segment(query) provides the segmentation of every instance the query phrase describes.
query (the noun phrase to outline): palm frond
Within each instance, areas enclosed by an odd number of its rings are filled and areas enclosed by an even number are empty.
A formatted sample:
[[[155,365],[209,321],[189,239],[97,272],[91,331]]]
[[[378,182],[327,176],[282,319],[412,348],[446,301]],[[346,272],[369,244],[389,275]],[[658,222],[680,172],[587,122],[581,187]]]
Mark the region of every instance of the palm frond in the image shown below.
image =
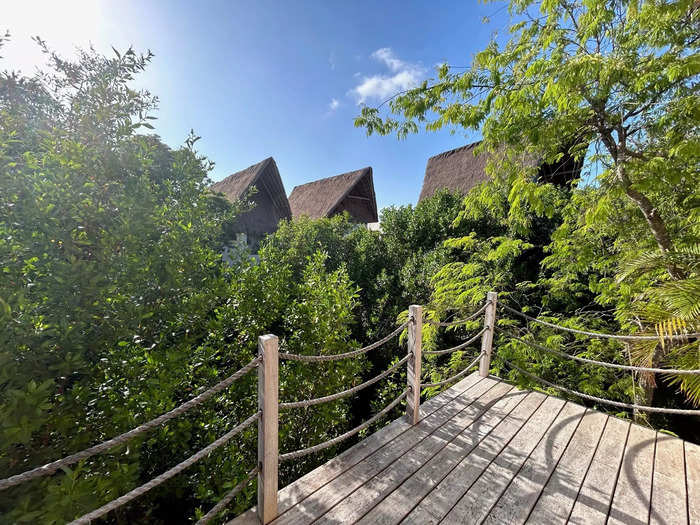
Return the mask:
[[[665,269],[669,266],[674,266],[682,269],[687,273],[692,273],[700,270],[700,243],[696,243],[675,251],[664,253],[658,250],[644,252],[626,262],[617,278],[618,282],[647,273]]]
[[[670,358],[668,363],[675,368],[694,369],[700,368],[700,343],[696,341],[677,349],[676,355]],[[700,375],[677,375],[668,377],[668,383],[672,385],[678,385],[681,391],[693,406],[700,406]]]
[[[639,366],[693,369],[700,368],[700,341],[672,341],[670,337],[698,332],[700,328],[700,261],[700,244],[696,244],[679,251],[663,254],[659,252],[649,252],[642,254],[628,263],[618,279],[620,281],[632,276],[639,276],[645,273],[664,270],[670,265],[682,268],[689,277],[673,280],[664,280],[651,287],[638,297],[629,311],[635,318],[650,329],[646,330],[646,335],[655,334],[659,339],[646,341],[635,341],[629,348],[631,362]],[[670,384],[677,385],[691,404],[700,407],[700,376],[691,376],[685,375],[673,376],[664,374],[665,378]]]
[[[649,297],[665,307],[665,308],[672,316],[693,324],[700,318],[700,276],[696,276],[681,280],[665,282],[651,289],[648,293]]]

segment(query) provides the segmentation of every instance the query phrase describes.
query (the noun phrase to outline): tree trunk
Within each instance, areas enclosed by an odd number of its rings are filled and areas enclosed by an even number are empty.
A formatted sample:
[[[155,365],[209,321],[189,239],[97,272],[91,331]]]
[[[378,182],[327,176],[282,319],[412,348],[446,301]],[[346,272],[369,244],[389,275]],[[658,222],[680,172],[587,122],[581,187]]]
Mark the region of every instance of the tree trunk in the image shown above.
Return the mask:
[[[642,400],[637,393],[637,389],[633,388],[633,397],[634,395],[633,403],[639,405],[652,406],[652,404],[656,388],[656,384],[654,380],[650,381],[641,374],[640,374],[638,382],[643,391]],[[647,423],[649,414],[647,412],[637,409],[633,409],[633,420],[639,424]]]
[[[616,174],[626,195],[637,205],[643,214],[662,253],[667,253],[673,249],[673,245],[664,221],[656,208],[646,196],[637,190],[633,188],[631,182],[625,173],[624,162],[617,161]],[[667,270],[669,274],[673,279],[678,280],[683,278],[683,272],[674,265],[669,263]]]

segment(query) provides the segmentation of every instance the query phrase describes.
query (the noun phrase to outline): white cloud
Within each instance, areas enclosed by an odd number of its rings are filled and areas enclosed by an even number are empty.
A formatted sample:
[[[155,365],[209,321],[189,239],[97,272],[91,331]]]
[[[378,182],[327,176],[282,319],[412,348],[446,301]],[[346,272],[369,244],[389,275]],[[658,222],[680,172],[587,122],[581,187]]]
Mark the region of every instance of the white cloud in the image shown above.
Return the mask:
[[[393,72],[397,72],[405,68],[410,65],[396,57],[391,49],[392,48],[382,48],[373,52],[370,57],[383,63]]]
[[[333,98],[332,98],[330,103],[329,104],[329,109],[330,111],[334,111],[337,110],[340,105],[340,103],[337,99]]]
[[[419,84],[426,74],[426,69],[420,64],[407,62],[398,58],[390,48],[382,48],[373,52],[370,57],[384,65],[390,72],[368,76],[361,76],[360,83],[350,90],[350,94],[355,98],[358,104],[371,100],[383,100],[401,91],[412,88]]]

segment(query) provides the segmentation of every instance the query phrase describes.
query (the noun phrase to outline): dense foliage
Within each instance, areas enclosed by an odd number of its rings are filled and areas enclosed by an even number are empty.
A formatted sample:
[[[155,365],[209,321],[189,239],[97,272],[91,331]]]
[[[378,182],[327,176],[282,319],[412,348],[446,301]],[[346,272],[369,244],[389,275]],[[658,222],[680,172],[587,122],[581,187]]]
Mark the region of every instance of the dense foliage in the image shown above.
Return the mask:
[[[208,191],[210,163],[195,152],[193,135],[179,149],[171,150],[156,137],[136,134],[149,126],[157,100],[148,93],[130,90],[129,82],[151,59],[130,51],[107,59],[89,50],[70,63],[47,51],[50,71],[29,79],[6,71],[0,79],[0,316],[0,471],[3,477],[37,466],[116,435],[174,407],[237,370],[257,353],[257,336],[270,332],[279,336],[288,351],[307,353],[347,351],[357,291],[344,269],[326,270],[327,255],[313,250],[294,260],[262,250],[259,262],[244,259],[235,269],[221,264],[222,233],[235,218],[236,208]],[[49,523],[68,521],[139,485],[210,443],[257,409],[256,379],[252,374],[200,408],[140,438],[48,477],[0,493],[2,522]],[[110,521],[168,523],[190,520],[196,507],[206,510],[256,463],[256,432],[252,429],[195,466],[110,516]],[[280,370],[280,393],[287,400],[319,396],[340,390],[360,374],[364,361],[355,359],[332,368],[290,364]],[[312,445],[348,426],[348,403],[341,401],[282,418],[281,445],[285,451]],[[285,482],[309,466],[299,461],[281,472]],[[251,505],[251,488],[233,509]],[[310,461],[323,461],[323,453]]]
[[[467,197],[458,222],[478,220],[495,228],[451,240],[448,245],[463,251],[470,261],[448,264],[436,275],[434,301],[438,308],[479,303],[489,288],[497,289],[506,303],[577,326],[646,334],[698,332],[700,307],[698,263],[700,180],[697,80],[699,11],[693,1],[663,2],[558,0],[547,2],[513,0],[509,5],[512,21],[509,39],[501,46],[495,38],[464,70],[442,65],[435,80],[396,96],[388,104],[390,115],[382,116],[379,108],[365,107],[355,123],[373,133],[407,135],[424,124],[427,131],[449,126],[483,131],[482,150],[493,154],[489,169],[494,181]],[[658,378],[643,373],[634,378],[644,392],[639,398],[628,376],[618,380],[587,367],[567,365],[541,357],[504,337],[498,343],[509,355],[546,376],[588,392],[618,391],[624,400],[678,404],[700,400],[700,382],[689,377]],[[574,340],[545,331],[535,336],[554,347],[645,366],[698,367],[697,340],[685,345],[637,344],[623,348]],[[566,193],[522,159],[526,157],[556,164],[565,154],[586,163],[585,176]],[[556,226],[537,242],[531,238],[547,222]],[[678,384],[686,399],[674,395],[673,384]],[[658,424],[679,428],[674,422],[657,420]],[[657,384],[665,390],[654,400]]]
[[[6,71],[0,77],[0,473],[5,477],[83,449],[171,409],[240,368],[256,354],[259,334],[276,333],[284,351],[306,354],[336,353],[380,339],[405,318],[408,304],[424,304],[426,319],[445,319],[474,311],[494,289],[500,302],[563,324],[597,330],[647,333],[697,330],[700,311],[699,138],[697,123],[697,10],[691,2],[516,1],[509,4],[515,25],[506,46],[489,45],[466,72],[441,66],[437,81],[400,95],[388,104],[394,116],[382,118],[376,108],[365,108],[356,123],[373,132],[406,134],[425,121],[428,130],[446,126],[483,130],[483,150],[492,153],[491,180],[462,197],[443,191],[417,205],[383,209],[380,234],[353,223],[348,216],[287,222],[262,242],[257,257],[242,252],[232,267],[222,263],[220,251],[241,208],[208,191],[211,162],[197,153],[195,134],[174,150],[148,131],[158,99],[129,85],[151,60],[130,50],[107,57],[85,50],[72,62],[56,56],[39,40],[49,62],[49,69],[30,78]],[[254,373],[203,406],[138,439],[50,476],[0,493],[0,521],[24,523],[64,523],[124,493],[197,452],[257,409]],[[185,523],[212,507],[256,462],[256,431],[251,428],[197,465],[106,518],[107,523]],[[501,333],[492,371],[536,388],[505,365],[505,358],[555,382],[595,395],[666,406],[684,406],[700,400],[700,384],[678,379],[615,373],[537,352]],[[359,423],[405,388],[403,370],[358,396],[280,415],[282,452],[314,445]],[[499,327],[561,350],[608,361],[691,368],[699,366],[697,345],[625,345],[561,335],[545,327],[530,326],[499,311]],[[280,363],[280,399],[290,401],[329,395],[377,374],[406,353],[402,342],[395,340],[363,358],[327,364]],[[556,164],[563,152],[586,162],[582,180],[544,179],[531,158]],[[477,350],[478,342],[460,353],[424,359],[426,379],[438,380],[458,372]],[[424,343],[427,348],[452,346],[482,326],[476,321],[444,331],[425,324]],[[339,452],[337,447],[282,466],[281,483],[285,484]],[[688,422],[662,416],[647,422],[698,441],[700,437]],[[254,503],[253,484],[219,518],[229,517]]]
[[[363,226],[351,222],[347,215],[315,220],[304,218],[280,224],[279,229],[264,241],[260,256],[298,267],[299,262],[319,250],[327,254],[326,266],[329,271],[345,269],[352,282],[358,287],[358,299],[354,314],[355,322],[351,328],[353,337],[359,344],[368,344],[391,332],[409,304],[427,304],[431,296],[431,280],[434,273],[450,260],[450,250],[443,246],[443,241],[453,236],[468,233],[466,227],[457,227],[454,223],[461,205],[462,197],[443,191],[415,206],[394,206],[383,209],[381,217],[382,233],[370,231]],[[403,390],[406,379],[397,374],[395,378],[365,392],[356,397],[352,412],[355,423],[367,417],[370,404],[381,407]],[[403,357],[405,350],[394,340],[367,355],[370,363],[363,377],[368,378],[384,370],[397,358]],[[447,338],[439,341],[452,341],[455,334],[448,334]]]

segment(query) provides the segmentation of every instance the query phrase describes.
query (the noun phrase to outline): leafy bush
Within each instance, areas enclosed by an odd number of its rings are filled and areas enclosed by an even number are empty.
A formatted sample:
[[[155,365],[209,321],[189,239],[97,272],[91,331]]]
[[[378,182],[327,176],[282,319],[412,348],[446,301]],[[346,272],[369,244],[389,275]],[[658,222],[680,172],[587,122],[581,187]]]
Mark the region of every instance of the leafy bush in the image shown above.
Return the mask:
[[[291,262],[262,254],[259,263],[244,261],[233,269],[221,263],[222,234],[238,209],[208,192],[210,162],[195,152],[195,135],[173,151],[156,137],[137,134],[148,127],[158,100],[145,91],[134,92],[128,84],[151,60],[130,50],[107,59],[90,50],[69,63],[45,48],[50,70],[29,79],[6,71],[0,79],[0,317],[0,465],[4,477],[59,458],[119,434],[178,405],[240,368],[257,353],[257,336],[275,332],[288,352],[312,353],[346,351],[356,291],[343,268],[325,271],[326,255],[315,250]],[[25,523],[66,522],[134,488],[201,449],[257,409],[256,374],[250,374],[213,400],[140,438],[52,475],[0,493],[2,521]],[[250,429],[192,468],[107,517],[107,521],[169,523],[187,521],[195,508],[206,510],[256,463],[255,429]],[[349,425],[347,401],[282,416],[281,445],[284,451],[313,445]],[[281,396],[292,399],[321,396],[346,387],[364,366],[360,359],[333,368],[292,364],[281,366]],[[321,454],[281,472],[286,481],[328,456]],[[253,490],[249,488],[230,509],[239,511],[252,503]]]

